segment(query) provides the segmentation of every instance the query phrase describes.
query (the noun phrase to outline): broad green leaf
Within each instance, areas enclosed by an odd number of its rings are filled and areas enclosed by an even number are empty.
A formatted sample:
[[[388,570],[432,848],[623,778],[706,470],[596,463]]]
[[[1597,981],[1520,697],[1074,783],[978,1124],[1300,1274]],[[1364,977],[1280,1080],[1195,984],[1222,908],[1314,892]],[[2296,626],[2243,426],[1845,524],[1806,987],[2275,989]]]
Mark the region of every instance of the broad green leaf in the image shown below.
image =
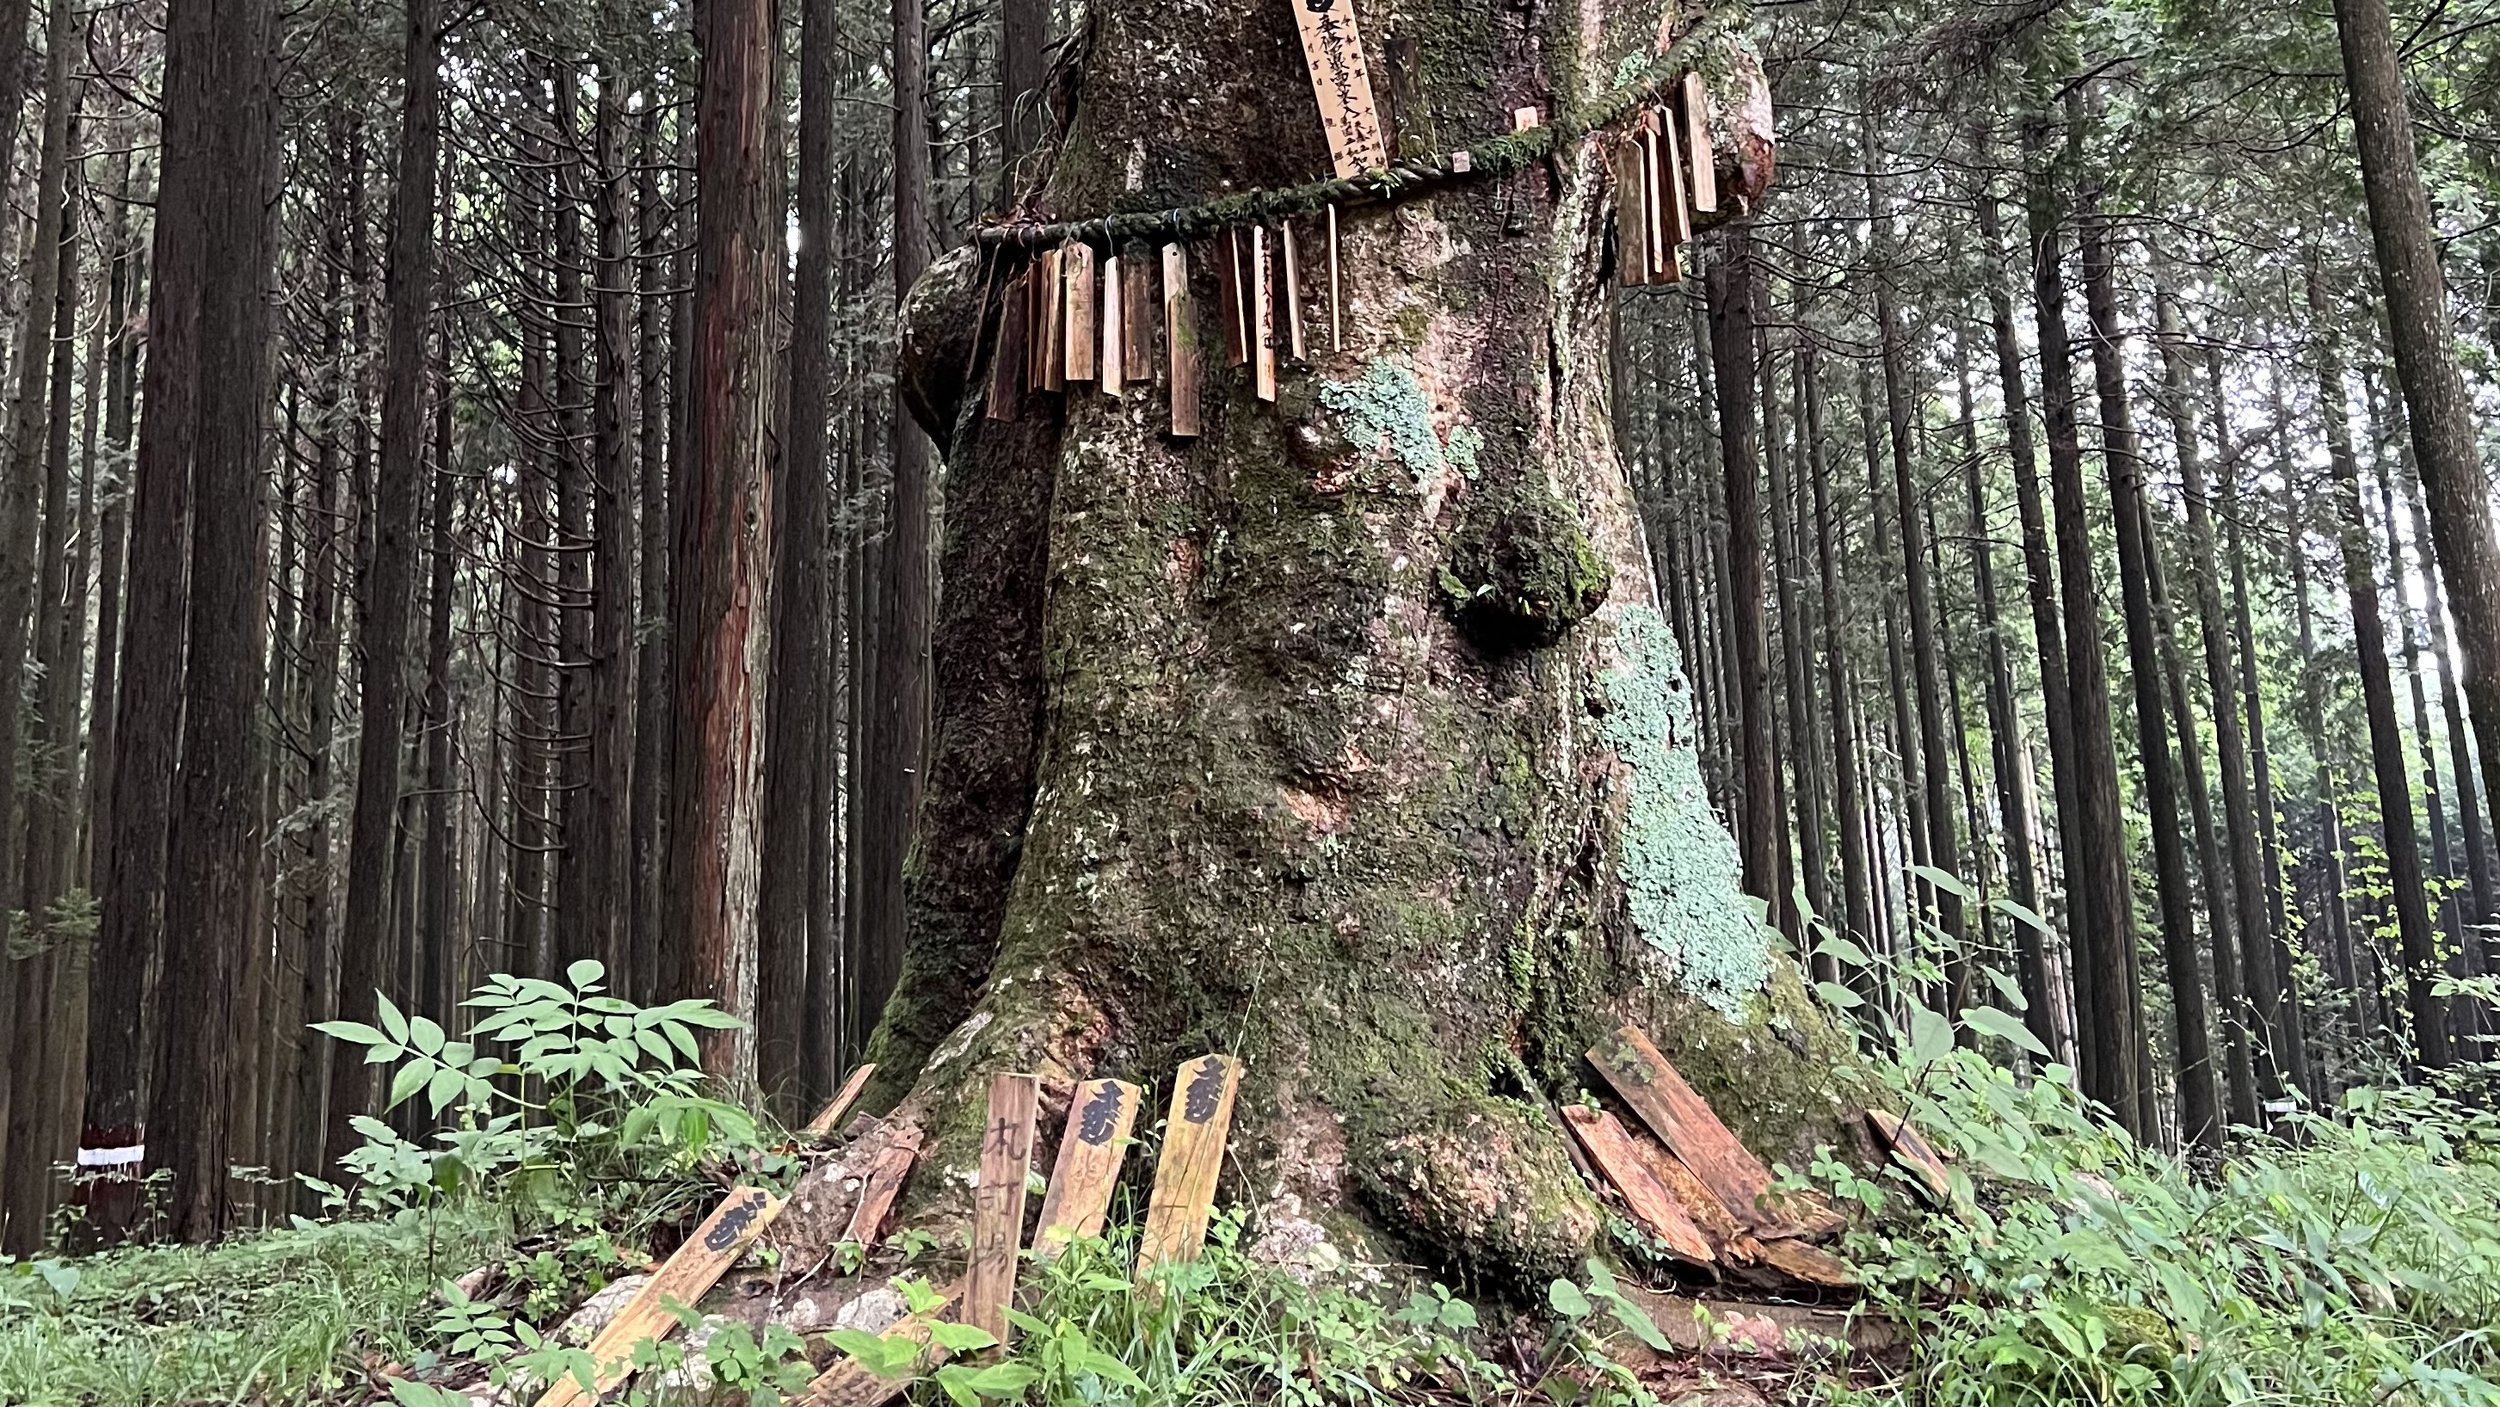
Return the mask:
[[[1978,896],[1975,890],[1959,876],[1931,865],[1918,864],[1910,866],[1911,872],[1937,888],[1956,895],[1968,902],[1977,902]]]
[[[325,1021],[312,1024],[311,1029],[353,1044],[369,1046],[381,1045],[387,1042],[387,1038],[377,1029],[364,1023],[349,1021]]]
[[[566,978],[577,991],[587,991],[604,977],[605,969],[603,963],[596,959],[585,958],[574,961],[567,967]]]
[[[974,1325],[941,1322],[930,1324],[930,1340],[954,1355],[986,1349],[997,1345],[998,1339],[988,1331]]]
[[[1953,1049],[1952,1025],[1940,1014],[1922,1005],[1912,1004],[1910,1009],[1911,1027],[1911,1063],[1924,1065],[1942,1059]]]
[[[429,1063],[412,1061],[400,1068],[394,1077],[389,1092],[386,1107],[395,1107],[426,1085],[433,1069]]]
[[[1873,965],[1872,957],[1857,942],[1843,935],[1833,934],[1820,940],[1815,946],[1815,952],[1859,968],[1865,968]]]
[[[2007,1041],[2043,1058],[2048,1057],[2048,1050],[2020,1019],[1994,1007],[1966,1008],[1961,1014],[1964,1022],[1974,1028]]]
[[[1816,981],[1815,988],[1818,995],[1826,1004],[1840,1010],[1849,1010],[1863,1005],[1863,999],[1851,989],[1843,985],[1828,981]]]
[[[409,1043],[410,1033],[408,1021],[387,995],[377,990],[376,995],[378,1018],[382,1028],[394,1042],[404,1045]]]
[[[1566,1279],[1557,1279],[1549,1286],[1548,1303],[1559,1315],[1575,1320],[1585,1318],[1591,1311],[1592,1307],[1587,1297],[1577,1285]]]

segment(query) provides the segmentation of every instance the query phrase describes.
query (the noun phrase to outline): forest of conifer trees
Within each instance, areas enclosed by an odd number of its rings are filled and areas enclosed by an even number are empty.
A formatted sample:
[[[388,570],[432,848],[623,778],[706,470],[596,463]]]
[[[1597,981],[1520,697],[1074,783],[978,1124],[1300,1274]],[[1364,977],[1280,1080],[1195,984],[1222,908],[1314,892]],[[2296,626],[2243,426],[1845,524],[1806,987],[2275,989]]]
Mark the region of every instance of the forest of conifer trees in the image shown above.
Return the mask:
[[[1737,1128],[1803,1168],[1855,1076],[1904,1050],[2078,1093],[2096,1127],[2193,1178],[2394,1092],[2487,1120],[2500,1002],[2500,594],[2500,7],[2490,0],[2219,6],[2204,0],[1763,0],[1736,21],[1683,0],[1353,0],[1389,160],[1408,174],[1361,193],[1320,114],[1288,6],[1118,0],[670,0],[666,3],[0,0],[0,914],[0,1252],[33,1258],[260,1236],[354,1212],[359,1151],[450,1139],[449,1084],[417,1100],[381,1051],[471,1049],[496,974],[606,991],[613,1016],[697,999],[701,1107],[795,1130],[866,1062],[868,1106],[957,1151],[993,1072],[1145,1083],[1201,1048],[1244,1058],[1241,1199],[1345,1204],[1424,1266],[1537,1284],[1605,1233],[1504,1232],[1439,1200],[1459,1168],[1515,1199],[1587,1162],[1557,1131],[1593,1034],[1638,1019]],[[1624,218],[1610,102],[1686,30],[1705,52],[1681,111],[1720,140],[1699,229],[1655,271]],[[1043,314],[1084,333],[1086,373],[1025,376]],[[1081,315],[1024,292],[1064,248],[1084,253]],[[1775,937],[1715,950],[1735,879]]]

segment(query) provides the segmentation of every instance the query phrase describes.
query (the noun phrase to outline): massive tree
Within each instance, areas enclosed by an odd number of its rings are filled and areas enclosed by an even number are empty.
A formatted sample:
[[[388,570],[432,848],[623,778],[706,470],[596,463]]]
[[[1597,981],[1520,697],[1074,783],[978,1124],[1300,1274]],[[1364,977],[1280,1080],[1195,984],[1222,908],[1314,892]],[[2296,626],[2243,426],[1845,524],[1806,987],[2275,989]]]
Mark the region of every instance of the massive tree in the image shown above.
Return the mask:
[[[1342,215],[1343,350],[1322,321],[1272,406],[1221,364],[1213,238],[1186,250],[1208,355],[1204,434],[1174,439],[1160,390],[1114,399],[1081,385],[991,408],[972,344],[984,297],[1021,259],[960,251],[932,267],[905,310],[905,374],[922,418],[949,451],[931,774],[917,837],[906,972],[872,1046],[886,1103],[933,1126],[943,1186],[971,1156],[990,1071],[1157,1079],[1182,1057],[1228,1049],[1249,1063],[1239,1133],[1271,1229],[1339,1207],[1428,1257],[1511,1276],[1563,1267],[1593,1241],[1601,1218],[1568,1164],[1556,1106],[1582,1084],[1581,1051],[1621,1020],[1638,1020],[1757,1148],[1782,1156],[1829,1119],[1846,1050],[1738,888],[1738,852],[1708,805],[1695,753],[1695,713],[1609,427],[1609,133],[1577,134],[1580,107],[1658,35],[1654,8],[1599,0],[1543,11],[1407,0],[1365,11],[1366,30],[1427,36],[1390,115],[1403,152],[1417,156],[1502,134],[1531,102],[1563,133],[1554,158]],[[1051,159],[1037,206],[1074,215],[1192,205],[1227,189],[1291,186],[1328,167],[1289,8],[1111,1],[1094,9],[1090,71]],[[1749,50],[1715,63],[1729,203],[1749,205],[1768,176],[1767,117]],[[1326,308],[1325,221],[1302,214],[1308,308]],[[1158,270],[1158,250],[1128,243],[1124,268]]]

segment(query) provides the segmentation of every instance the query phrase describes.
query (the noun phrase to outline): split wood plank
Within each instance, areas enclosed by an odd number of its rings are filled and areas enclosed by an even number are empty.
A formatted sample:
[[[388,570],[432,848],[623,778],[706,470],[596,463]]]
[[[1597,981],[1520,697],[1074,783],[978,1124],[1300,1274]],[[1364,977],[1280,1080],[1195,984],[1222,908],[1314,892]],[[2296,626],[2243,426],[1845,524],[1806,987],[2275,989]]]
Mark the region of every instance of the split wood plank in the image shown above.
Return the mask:
[[[1329,293],[1331,345],[1332,352],[1343,351],[1341,280],[1340,270],[1341,252],[1338,211],[1335,204],[1327,206]]]
[[[1098,318],[1095,251],[1083,242],[1066,245],[1062,257],[1065,321],[1065,380],[1075,382],[1095,380]]]
[[[1127,365],[1125,320],[1127,305],[1123,293],[1123,271],[1121,258],[1115,253],[1102,260],[1103,288],[1100,311],[1101,329],[1099,349],[1099,387],[1105,393],[1116,398],[1124,396]]]
[[[1756,1230],[1782,1224],[1762,1203],[1773,1181],[1767,1168],[1729,1131],[1706,1102],[1697,1095],[1637,1026],[1626,1025],[1587,1051],[1587,1057],[1624,1100],[1744,1226]]]
[[[1612,155],[1617,222],[1618,259],[1623,284],[1639,287],[1652,282],[1645,154],[1637,135],[1628,135],[1614,144]]]
[[[1186,251],[1180,244],[1168,244],[1161,251],[1171,425],[1170,434],[1176,438],[1196,438],[1201,432],[1199,384],[1202,370],[1200,338],[1190,290]]]
[[[829,1102],[806,1126],[805,1133],[821,1136],[834,1132],[840,1120],[858,1100],[877,1067],[872,1063],[862,1065],[853,1071]],[[1008,362],[1003,339],[1001,349],[994,363],[1003,367]],[[995,413],[997,408],[994,403],[992,418],[1009,418]],[[1011,296],[1007,301],[1011,310],[1017,300]],[[998,385],[993,377],[993,396]]]
[[[1676,251],[1668,241],[1661,185],[1655,112],[1644,110],[1635,134],[1641,155],[1641,176],[1645,216],[1643,247],[1645,262],[1645,278],[1650,282],[1673,282],[1667,270],[1677,267]]]
[[[1274,333],[1273,256],[1265,227],[1253,227],[1251,234],[1252,289],[1251,296],[1255,395],[1262,401],[1274,402],[1278,396],[1276,347]]]
[[[1240,1075],[1240,1062],[1229,1056],[1211,1054],[1184,1063],[1178,1070],[1167,1116],[1165,1143],[1156,1173],[1136,1266],[1140,1275],[1156,1265],[1195,1260],[1200,1255],[1211,1212]]]
[[[1733,1212],[1675,1155],[1642,1127],[1626,1128],[1635,1151],[1653,1175],[1723,1257],[1745,1232]]]
[[[1153,380],[1153,348],[1154,306],[1157,300],[1153,277],[1153,262],[1144,256],[1144,246],[1132,246],[1141,256],[1125,261],[1122,283],[1123,377],[1125,382],[1146,385]]]
[[[1682,143],[1676,123],[1671,120],[1658,120],[1657,127],[1660,193],[1664,202],[1665,234],[1668,261],[1673,262],[1679,248],[1693,240],[1692,214],[1683,181],[1681,149]]]
[[[1283,264],[1284,312],[1288,349],[1295,360],[1307,359],[1300,293],[1300,276],[1297,244],[1291,222],[1287,220],[1280,228]]]
[[[962,1288],[960,1283],[941,1291],[941,1301],[925,1313],[906,1317],[885,1332],[883,1338],[908,1340],[925,1348],[919,1364],[900,1377],[885,1377],[874,1373],[848,1354],[811,1380],[799,1401],[812,1407],[878,1407],[903,1393],[915,1382],[944,1363],[950,1355],[943,1346],[931,1343],[933,1325],[946,1320],[949,1310],[957,1305]]]
[[[981,1147],[978,1184],[975,1188],[971,1256],[964,1284],[964,1322],[987,1331],[1002,1344],[1008,1341],[1007,1309],[1013,1294],[1020,1248],[1038,1100],[1038,1080],[1032,1075],[1003,1073],[993,1076],[989,1094],[989,1116]]]
[[[741,1186],[733,1189],[688,1239],[632,1297],[592,1342],[588,1351],[594,1365],[594,1383],[587,1393],[578,1375],[569,1373],[548,1386],[538,1400],[538,1407],[568,1407],[602,1398],[632,1374],[635,1349],[643,1342],[659,1342],[679,1327],[675,1309],[695,1305],[778,1215],[783,1202],[765,1189]]]
[[[1247,361],[1244,279],[1241,255],[1241,241],[1236,230],[1227,229],[1220,239],[1216,258],[1226,344],[1226,367],[1239,367]]]
[[[1388,166],[1388,155],[1371,88],[1365,55],[1351,0],[1292,0],[1301,42],[1336,174],[1341,179]]]
[[[1744,1249],[1750,1259],[1769,1269],[1801,1282],[1823,1288],[1844,1289],[1856,1284],[1855,1273],[1847,1262],[1804,1239],[1788,1238],[1745,1239]]]
[[[1040,255],[1041,315],[1038,321],[1039,333],[1035,339],[1040,348],[1039,373],[1034,383],[1039,389],[1056,392],[1064,389],[1066,348],[1064,250],[1053,248]]]
[[[1715,151],[1709,129],[1709,105],[1706,82],[1698,72],[1687,72],[1681,81],[1680,101],[1685,153],[1689,161],[1692,210],[1699,214],[1715,213],[1719,207],[1715,167]]]
[[[1610,1113],[1575,1105],[1564,1109],[1566,1123],[1612,1186],[1621,1193],[1637,1221],[1676,1256],[1698,1266],[1715,1265],[1716,1257],[1703,1233],[1651,1171],[1646,1161],[1632,1145],[1631,1136]]]
[[[895,1202],[921,1147],[922,1135],[918,1128],[903,1127],[896,1130],[867,1173],[858,1204],[843,1239],[871,1246],[881,1239]]]
[[[1914,1175],[1916,1183],[1934,1205],[1940,1208],[1954,1204],[1951,1176],[1943,1160],[1905,1116],[1867,1109],[1864,1117],[1878,1139],[1905,1168]]]
[[[1038,1258],[1054,1258],[1072,1242],[1101,1234],[1142,1097],[1138,1087],[1116,1079],[1106,1078],[1081,1084],[1075,1091],[1034,1240],[1033,1251]]]

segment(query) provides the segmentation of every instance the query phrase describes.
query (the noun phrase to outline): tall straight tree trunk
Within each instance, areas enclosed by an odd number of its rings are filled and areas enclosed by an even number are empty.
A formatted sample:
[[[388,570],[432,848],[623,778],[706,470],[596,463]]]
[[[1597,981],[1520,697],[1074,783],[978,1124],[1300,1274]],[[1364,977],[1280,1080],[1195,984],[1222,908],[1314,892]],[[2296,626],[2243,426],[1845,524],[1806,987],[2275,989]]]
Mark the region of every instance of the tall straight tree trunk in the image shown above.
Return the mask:
[[[409,0],[406,18],[398,173],[389,232],[380,460],[373,499],[372,552],[358,592],[360,730],[354,784],[336,1006],[342,1020],[373,1022],[376,984],[390,979],[394,855],[398,844],[409,624],[415,587],[415,543],[425,487],[424,418],[428,323],[435,279],[433,229],[439,125],[440,0]],[[330,1167],[362,1141],[348,1121],[371,1111],[371,1070],[360,1047],[333,1041],[324,1164]]]
[[[2409,108],[2386,0],[2336,0],[2335,9],[2366,201],[2370,215],[2388,329],[2441,574],[2446,581],[2487,795],[2500,796],[2500,537],[2495,537],[2487,469],[2482,461],[2472,404],[2457,361],[2438,242],[2415,150]]]
[[[1046,134],[1047,117],[1042,100],[1050,9],[1049,0],[1000,0],[999,121],[1002,158],[997,205],[1012,208],[1019,190],[1019,165],[1040,146]]]
[[[697,251],[693,284],[692,445],[677,492],[671,616],[679,738],[672,757],[668,936],[691,960],[692,990],[748,1023],[756,1016],[757,900],[774,523],[768,412],[774,395],[771,330],[783,245],[768,138],[778,51],[771,0],[710,0],[700,21],[701,79],[696,111]],[[736,1092],[751,1093],[757,1075],[751,1026],[706,1033],[704,1069]]]
[[[582,789],[567,810],[566,857],[577,867],[580,935],[584,954],[604,964],[611,988],[627,989],[633,980],[628,932],[633,674],[634,524],[630,446],[634,353],[628,266],[629,183],[625,76],[610,66],[601,69],[593,121],[595,258],[591,313],[594,348],[588,493],[590,594],[586,612],[587,653],[582,667],[585,739]]]
[[[2417,472],[2407,474],[2403,485],[2413,538],[2420,553],[2430,651],[2438,667],[2443,717],[2456,787],[2472,924],[2488,925],[2500,912],[2478,778],[2473,762],[2471,724],[2462,707],[2447,622],[2448,610],[2441,574],[2431,553],[2421,553],[2421,545],[2432,541]],[[2477,934],[2475,948],[2480,971],[2488,973],[2496,969],[2489,937]]]
[[[800,26],[797,221],[798,239],[786,401],[788,422],[776,487],[779,531],[774,546],[773,681],[768,703],[761,967],[765,993],[759,1014],[759,1071],[764,1092],[782,1102],[786,1117],[805,1118],[799,1104],[821,1096],[832,1071],[807,1069],[811,955],[819,945],[838,944],[839,934],[816,932],[811,921],[817,833],[831,825],[829,779],[823,775],[822,733],[830,721],[830,639],[827,622],[828,404],[831,379],[836,137],[840,53],[834,0],[801,0]]]
[[[182,676],[182,753],[175,807],[169,820],[164,912],[181,919],[183,939],[165,945],[163,1018],[153,1043],[148,1168],[166,1172],[166,1230],[180,1240],[210,1240],[226,1232],[232,1214],[228,1171],[244,1150],[232,1125],[232,1094],[248,1033],[238,1028],[254,904],[258,832],[255,715],[261,692],[262,586],[257,528],[273,221],[266,216],[276,150],[275,7],[269,0],[177,0],[168,10],[164,111],[184,117],[167,123],[159,198],[157,263],[197,277],[160,279],[150,308],[153,329],[179,300],[197,324],[188,366],[194,509],[190,523],[188,651]],[[197,257],[174,252],[196,240]]]
[[[2375,564],[2363,512],[2357,460],[2351,441],[2343,371],[2315,258],[2307,271],[2318,396],[2327,434],[2334,503],[2370,738],[2380,817],[2416,1057],[2425,1068],[2445,1067],[2450,1057],[2444,1000],[2433,993],[2438,974],[2437,946],[2426,902],[2403,740],[2389,675]]]
[[[2105,1104],[2121,1125],[2141,1137],[2152,1133],[2151,1093],[2141,1075],[2146,1040],[2133,951],[2135,928],[2107,687],[2106,667],[2076,415],[2076,396],[2065,312],[2057,168],[2050,162],[2044,126],[2029,134],[2033,169],[2029,208],[2044,436],[2048,447],[2073,740],[2075,813],[2060,824],[2076,828],[2068,880],[2076,970],[2076,1009],[2084,1092]]]
[[[2219,1147],[2218,1104],[2179,806],[2178,783],[2168,743],[2169,711],[2164,698],[2160,642],[2150,594],[2152,563],[2143,490],[2143,459],[2128,392],[2108,220],[2086,198],[2080,244],[2101,420],[2103,456],[2118,553],[2125,624],[2161,916],[2163,950],[2172,999],[2176,1046],[2175,1081],[2181,1142]]]
[[[677,429],[682,408],[672,392],[671,366],[682,342],[670,339],[671,311],[681,300],[669,291],[676,283],[667,254],[674,223],[657,175],[667,155],[660,147],[657,106],[644,110],[638,163],[639,329],[640,442],[637,480],[636,688],[630,831],[631,996],[640,1003],[653,1004],[659,990],[662,937],[663,839],[667,806],[664,791],[672,733],[668,590],[670,453],[683,439]]]
[[[2391,459],[2397,457],[2390,442],[2392,437],[2382,418],[2384,407],[2372,381],[2367,396],[2374,486],[2386,553],[2386,600],[2396,616],[2397,658],[2403,661],[2412,708],[2412,739],[2420,754],[2423,817],[2430,842],[2431,877],[2443,886],[2434,926],[2447,937],[2444,946],[2461,957],[2469,936],[2462,927],[2463,915],[2454,884],[2461,877],[2452,849],[2431,726],[2427,692],[2421,666],[2423,643],[2417,631],[2411,601],[2412,576],[2402,539]],[[2425,573],[2436,569],[2426,559],[2420,566]]]
[[[1799,582],[1803,561],[1792,482],[1793,457],[1774,433],[1769,412],[1780,394],[1775,364],[1766,338],[1762,368],[1766,454],[1775,549],[1773,567],[1780,612],[1785,714],[1794,787],[1791,810],[1794,815],[1800,883],[1807,903],[1821,922],[1832,921],[1820,761],[1812,719],[1815,704],[1812,671],[1813,644]],[[1784,885],[1782,905],[1794,910],[1793,889]],[[1792,929],[1792,938],[1803,938],[1801,923]],[[1796,407],[1802,433],[1804,406]],[[1832,975],[1818,964],[1818,977]],[[1802,362],[1801,350],[1791,356]]]
[[[1851,706],[1854,688],[1847,657],[1839,541],[1843,531],[1831,502],[1829,466],[1824,438],[1822,385],[1819,362],[1811,341],[1800,346],[1795,370],[1804,390],[1804,431],[1816,526],[1817,562],[1821,590],[1825,688],[1833,746],[1835,808],[1843,881],[1845,932],[1863,945],[1874,941],[1873,896],[1865,826],[1860,738]],[[1871,986],[1861,986],[1860,996],[1871,996]]]
[[[1760,509],[1761,448],[1756,410],[1754,282],[1760,276],[1747,229],[1732,229],[1708,276],[1711,340],[1727,522],[1729,613],[1739,763],[1736,831],[1742,853],[1745,889],[1778,914],[1782,912],[1779,857],[1786,844],[1786,821],[1779,811],[1774,779],[1776,767],[1768,670]]]

